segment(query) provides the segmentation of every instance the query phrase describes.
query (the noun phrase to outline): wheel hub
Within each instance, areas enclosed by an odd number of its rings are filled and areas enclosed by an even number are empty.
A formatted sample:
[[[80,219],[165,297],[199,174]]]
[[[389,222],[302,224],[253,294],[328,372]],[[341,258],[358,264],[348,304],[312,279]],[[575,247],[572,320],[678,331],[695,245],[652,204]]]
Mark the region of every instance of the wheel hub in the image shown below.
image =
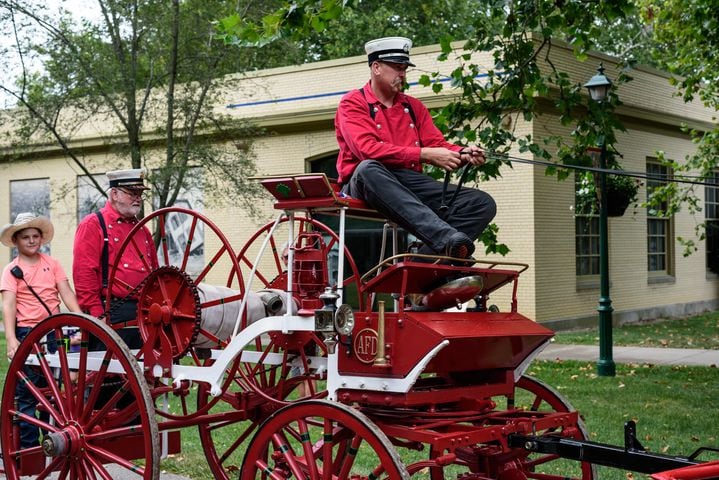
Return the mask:
[[[82,432],[78,425],[72,424],[67,426],[63,430],[49,433],[43,437],[41,444],[44,454],[48,457],[54,457],[65,456],[79,451],[83,436]]]

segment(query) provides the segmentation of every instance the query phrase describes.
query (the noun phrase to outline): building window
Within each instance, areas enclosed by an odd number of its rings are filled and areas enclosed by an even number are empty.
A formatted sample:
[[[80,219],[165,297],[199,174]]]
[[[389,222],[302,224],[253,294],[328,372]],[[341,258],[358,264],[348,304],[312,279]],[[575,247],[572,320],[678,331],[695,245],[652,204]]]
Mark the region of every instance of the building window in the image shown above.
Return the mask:
[[[576,275],[585,277],[599,275],[599,220],[596,202],[594,198],[594,190],[589,182],[595,182],[591,172],[582,172],[575,175],[575,238],[576,248],[575,252],[576,262]]]
[[[92,182],[88,176],[77,176],[77,219],[78,223],[87,215],[102,208],[108,198],[103,193],[97,189],[96,185]],[[105,192],[109,187],[109,182],[105,174],[96,174],[92,177],[100,186]]]
[[[715,274],[719,274],[719,171],[715,171],[707,180],[707,184],[705,188],[705,211],[706,233],[706,263],[708,271]]]
[[[668,205],[664,202],[656,206],[649,206],[647,212],[647,250],[648,272],[653,276],[672,275],[672,221],[671,217],[659,216],[657,210],[665,211]],[[646,165],[647,175],[647,193],[648,199],[653,190],[665,184],[671,173],[670,169],[654,160],[648,160]]]
[[[43,177],[42,179],[18,180],[10,182],[10,222],[13,222],[19,213],[29,212],[50,218],[50,196],[49,179]],[[50,254],[50,249],[49,245],[45,245],[39,250],[43,253]],[[11,258],[15,258],[17,254],[16,248],[11,248]]]

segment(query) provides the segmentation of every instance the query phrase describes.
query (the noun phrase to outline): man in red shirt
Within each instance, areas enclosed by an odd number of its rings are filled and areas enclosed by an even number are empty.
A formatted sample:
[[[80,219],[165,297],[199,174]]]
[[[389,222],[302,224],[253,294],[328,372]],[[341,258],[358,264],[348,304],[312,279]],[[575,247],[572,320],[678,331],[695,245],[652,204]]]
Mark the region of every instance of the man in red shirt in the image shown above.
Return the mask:
[[[113,284],[108,286],[108,277],[123,242],[138,221],[136,215],[140,212],[146,187],[143,180],[144,173],[142,168],[107,172],[110,188],[107,202],[100,211],[87,215],[78,226],[74,240],[73,259],[73,279],[78,301],[83,311],[98,317],[108,309],[105,303],[108,288],[112,288],[113,305],[120,303],[110,312],[110,322],[115,324],[136,319],[137,301],[133,298],[125,298],[133,288],[140,284],[152,270],[158,267],[157,253],[149,230],[144,228],[135,235],[135,244],[125,249],[119,262]],[[136,327],[121,328],[118,333],[131,349],[141,348],[141,340]]]
[[[494,217],[496,210],[495,202],[489,194],[475,189],[461,188],[447,212],[442,212],[443,184],[422,173],[422,164],[427,163],[451,172],[466,164],[481,165],[485,160],[483,151],[476,146],[464,147],[447,142],[434,124],[426,107],[418,100],[403,93],[408,66],[415,66],[410,62],[409,51],[413,43],[405,37],[387,37],[370,41],[365,46],[372,77],[363,88],[347,93],[340,102],[335,119],[336,134],[340,149],[337,162],[339,180],[345,193],[365,201],[388,218],[419,238],[424,243],[419,253],[447,255],[456,258],[469,258],[474,250],[474,242]],[[453,198],[457,185],[448,185],[446,199]]]

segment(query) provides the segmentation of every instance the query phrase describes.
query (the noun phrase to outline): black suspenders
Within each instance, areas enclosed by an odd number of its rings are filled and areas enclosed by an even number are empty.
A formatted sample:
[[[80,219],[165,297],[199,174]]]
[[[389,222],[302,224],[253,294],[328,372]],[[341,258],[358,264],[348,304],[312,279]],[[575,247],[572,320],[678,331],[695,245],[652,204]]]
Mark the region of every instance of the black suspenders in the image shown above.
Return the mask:
[[[101,256],[102,282],[102,288],[106,289],[108,285],[109,257],[109,239],[107,230],[105,222],[103,217],[100,211],[95,211],[103,234],[103,246]],[[102,292],[101,295],[102,298]]]
[[[439,208],[440,215],[444,216],[457,196],[466,178],[469,168],[469,164],[466,164],[462,169],[459,181],[448,203],[445,199],[451,176],[451,172],[447,171],[445,175],[441,200],[441,205]],[[402,102],[402,104],[407,110],[416,128],[418,127],[415,114],[409,102]],[[376,113],[374,109],[374,105],[368,102],[369,114],[374,121]],[[366,100],[364,89],[360,87],[359,91]],[[421,147],[421,139],[419,139],[420,145]]]
[[[407,109],[410,116],[416,128],[418,127],[416,116],[414,112],[410,103],[408,102],[402,102],[402,105]],[[374,121],[376,114],[375,110],[374,105],[368,102],[369,115]],[[363,88],[358,89],[366,101],[365,93]],[[420,142],[421,147],[421,140],[418,133],[418,138]]]

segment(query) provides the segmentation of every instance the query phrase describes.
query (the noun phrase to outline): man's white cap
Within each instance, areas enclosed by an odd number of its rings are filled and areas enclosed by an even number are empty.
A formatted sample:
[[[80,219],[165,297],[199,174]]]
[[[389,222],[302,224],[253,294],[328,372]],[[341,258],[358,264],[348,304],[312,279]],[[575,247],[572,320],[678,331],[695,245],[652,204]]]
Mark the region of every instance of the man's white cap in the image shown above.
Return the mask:
[[[415,65],[411,63],[409,53],[412,46],[412,42],[409,38],[403,37],[385,37],[369,41],[365,45],[365,50],[368,55],[368,62],[370,65],[375,61],[387,62],[405,64],[414,67]]]
[[[125,170],[120,170],[107,172],[106,175],[109,181],[109,187],[122,187],[132,189],[141,189],[146,190],[150,188],[144,185],[144,178],[145,174],[144,169],[129,169]]]

